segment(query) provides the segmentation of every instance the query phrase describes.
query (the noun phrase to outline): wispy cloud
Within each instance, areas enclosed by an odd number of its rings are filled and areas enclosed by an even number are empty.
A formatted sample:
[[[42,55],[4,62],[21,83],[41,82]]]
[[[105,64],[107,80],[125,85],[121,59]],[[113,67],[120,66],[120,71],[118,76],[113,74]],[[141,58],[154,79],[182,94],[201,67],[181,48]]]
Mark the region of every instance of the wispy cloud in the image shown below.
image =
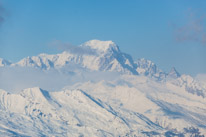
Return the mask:
[[[79,67],[80,66],[75,66],[74,64],[70,64],[70,66],[65,66],[65,68],[62,68],[58,70],[53,69],[45,71],[38,69],[27,67],[0,67],[0,89],[2,89],[12,93],[19,92],[23,89],[27,88],[36,87],[40,87],[46,90],[51,91],[58,91],[62,89],[66,86],[70,86],[76,83],[87,82],[89,81],[98,82],[102,80],[109,80],[116,79],[119,75],[119,73],[113,72],[88,71]]]
[[[179,42],[195,42],[199,43],[203,45],[206,45],[206,16],[204,15],[198,16],[196,12],[195,12],[191,9],[189,9],[185,18],[186,22],[183,25],[173,24],[175,36],[176,41]]]
[[[2,24],[4,22],[5,18],[5,10],[0,0],[0,24]]]
[[[69,43],[63,43],[60,41],[56,40],[52,42],[48,45],[51,47],[56,48],[59,50],[67,51],[74,54],[82,55],[86,54],[87,55],[96,55],[97,51],[96,53],[96,50],[89,48],[91,47],[81,46],[75,46]]]

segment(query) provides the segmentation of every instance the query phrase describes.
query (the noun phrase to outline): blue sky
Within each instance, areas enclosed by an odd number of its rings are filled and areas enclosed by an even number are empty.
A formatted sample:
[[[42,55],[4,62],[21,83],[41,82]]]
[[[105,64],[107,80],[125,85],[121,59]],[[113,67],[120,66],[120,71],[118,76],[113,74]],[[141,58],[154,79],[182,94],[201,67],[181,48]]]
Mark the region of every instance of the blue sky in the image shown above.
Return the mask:
[[[78,45],[92,39],[107,40],[111,40],[118,44],[121,50],[133,56],[134,60],[142,57],[151,60],[156,63],[159,67],[165,71],[169,71],[173,66],[181,73],[190,74],[194,76],[199,73],[206,73],[206,0],[201,0],[197,1],[193,0],[133,0],[105,0],[103,1],[97,0],[19,0],[1,0],[1,2],[0,15],[5,21],[0,21],[0,57],[15,62],[25,57],[37,55],[42,52],[49,53],[57,53],[62,52],[57,49],[51,48],[50,43],[56,40],[74,45]]]

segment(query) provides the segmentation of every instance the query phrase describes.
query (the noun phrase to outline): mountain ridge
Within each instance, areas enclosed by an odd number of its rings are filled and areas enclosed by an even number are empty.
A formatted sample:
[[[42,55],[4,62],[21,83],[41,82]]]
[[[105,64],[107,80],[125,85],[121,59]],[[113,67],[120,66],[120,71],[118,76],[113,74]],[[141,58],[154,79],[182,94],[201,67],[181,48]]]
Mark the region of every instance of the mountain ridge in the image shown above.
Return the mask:
[[[77,64],[81,65],[81,66],[92,70],[109,71],[115,71],[129,74],[133,74],[137,75],[140,74],[157,77],[158,78],[163,77],[167,74],[166,73],[159,69],[152,61],[144,59],[145,58],[138,59],[137,61],[133,61],[133,58],[128,54],[121,52],[119,48],[114,42],[110,41],[90,40],[78,46],[77,50],[81,48],[84,48],[80,50],[84,50],[85,46],[90,48],[86,50],[92,50],[92,52],[96,51],[96,54],[84,54],[82,51],[82,54],[73,53],[73,51],[65,51],[59,54],[48,54],[42,53],[36,56],[28,57],[22,59],[16,63],[11,63],[6,65],[11,66],[33,67],[37,68],[47,70],[51,68],[59,68],[71,63]]]
[[[65,89],[60,91],[52,92],[46,91],[38,87],[25,89],[21,92],[16,94],[10,94],[5,91],[0,91],[0,109],[3,110],[0,115],[1,118],[4,115],[8,115],[8,123],[3,119],[0,123],[0,132],[4,135],[9,132],[1,128],[1,125],[12,131],[11,136],[20,133],[23,135],[30,135],[34,136],[45,135],[77,136],[82,134],[88,136],[120,136],[127,135],[132,136],[139,135],[143,136],[154,135],[162,136],[175,135],[192,135],[194,131],[192,130],[198,130],[199,135],[206,133],[204,126],[206,117],[204,107],[206,103],[205,100],[199,97],[191,98],[191,95],[180,88],[176,91],[172,91],[173,87],[168,88],[165,92],[165,84],[160,88],[158,83],[151,85],[150,81],[142,85],[142,78],[138,77],[135,83],[133,83],[133,87],[117,84],[113,86],[107,82],[81,84],[81,86],[73,87],[75,89]],[[18,123],[25,124],[26,122],[28,127],[22,128],[18,128]],[[130,81],[125,75],[122,80]],[[183,94],[185,96],[179,96]],[[177,98],[174,100],[171,98]],[[200,113],[196,113],[197,110]],[[102,86],[105,88],[100,88]]]
[[[155,80],[160,81],[169,81],[174,84],[185,88],[190,93],[195,94],[199,96],[206,97],[206,89],[195,79],[188,75],[182,75],[173,67],[169,73],[165,72],[158,68],[156,64],[149,60],[143,58],[136,60],[138,61],[133,61],[133,58],[128,54],[121,52],[118,46],[114,42],[110,41],[91,40],[82,44],[73,50],[69,51],[65,51],[59,54],[55,54],[51,55],[43,53],[36,56],[28,57],[24,58],[18,62],[13,64],[3,59],[0,59],[0,67],[10,66],[13,67],[17,66],[24,67],[28,67],[37,68],[41,70],[57,69],[57,70],[65,67],[71,64],[79,65],[83,69],[87,69],[93,71],[103,71],[118,72],[122,74],[138,75],[142,75],[147,76]],[[64,69],[64,73],[74,73],[69,70]],[[82,52],[86,49],[86,53]],[[77,52],[78,49],[81,52]]]

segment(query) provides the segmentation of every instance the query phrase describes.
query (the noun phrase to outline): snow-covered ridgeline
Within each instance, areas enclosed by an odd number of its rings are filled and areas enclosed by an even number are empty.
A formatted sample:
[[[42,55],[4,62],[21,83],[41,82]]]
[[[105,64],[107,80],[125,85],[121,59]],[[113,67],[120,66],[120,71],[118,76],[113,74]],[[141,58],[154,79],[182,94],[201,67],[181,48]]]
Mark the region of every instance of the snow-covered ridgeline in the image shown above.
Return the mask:
[[[132,57],[125,53],[121,52],[119,48],[114,42],[110,41],[91,40],[84,43],[78,47],[79,52],[75,51],[64,51],[63,53],[51,55],[47,54],[41,54],[37,56],[28,57],[23,59],[18,62],[13,64],[8,61],[4,59],[0,59],[0,67],[11,66],[32,67],[41,69],[42,70],[48,70],[52,68],[57,69],[62,68],[66,66],[71,64],[75,64],[92,71],[110,71],[119,72],[123,74],[144,75],[155,79],[159,81],[169,81],[174,84],[185,88],[189,92],[206,98],[206,91],[205,86],[201,84],[188,75],[180,75],[176,69],[173,67],[169,73],[164,72],[158,68],[156,64],[149,60],[143,58],[136,61],[133,61]],[[66,71],[64,68],[64,72]]]
[[[56,92],[49,92],[37,87],[33,88],[28,88],[17,94],[11,94],[0,89],[0,119],[0,131],[1,135],[18,136],[25,136],[29,135],[34,136],[48,136],[52,135],[59,136],[78,136],[82,135],[87,136],[138,136],[159,135],[163,136],[170,135],[192,135],[191,130],[198,130],[202,134],[206,133],[205,125],[206,117],[205,108],[206,102],[203,98],[190,94],[180,87],[168,83],[163,85],[160,83],[152,81],[145,76],[139,77],[141,76],[124,75],[122,78],[115,81],[108,82],[104,81],[97,83],[90,82],[77,84],[72,87]]]

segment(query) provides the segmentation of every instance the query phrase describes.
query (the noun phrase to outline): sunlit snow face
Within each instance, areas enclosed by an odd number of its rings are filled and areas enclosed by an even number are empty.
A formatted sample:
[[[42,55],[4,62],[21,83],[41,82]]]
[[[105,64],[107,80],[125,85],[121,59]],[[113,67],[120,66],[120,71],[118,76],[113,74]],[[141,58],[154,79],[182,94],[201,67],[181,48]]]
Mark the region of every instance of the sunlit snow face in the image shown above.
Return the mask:
[[[110,41],[105,41],[95,40],[91,40],[87,42],[86,42],[80,46],[83,47],[90,47],[92,49],[97,50],[97,52],[101,53],[105,53],[106,51],[111,50],[119,51],[119,48],[118,47],[114,42]]]

